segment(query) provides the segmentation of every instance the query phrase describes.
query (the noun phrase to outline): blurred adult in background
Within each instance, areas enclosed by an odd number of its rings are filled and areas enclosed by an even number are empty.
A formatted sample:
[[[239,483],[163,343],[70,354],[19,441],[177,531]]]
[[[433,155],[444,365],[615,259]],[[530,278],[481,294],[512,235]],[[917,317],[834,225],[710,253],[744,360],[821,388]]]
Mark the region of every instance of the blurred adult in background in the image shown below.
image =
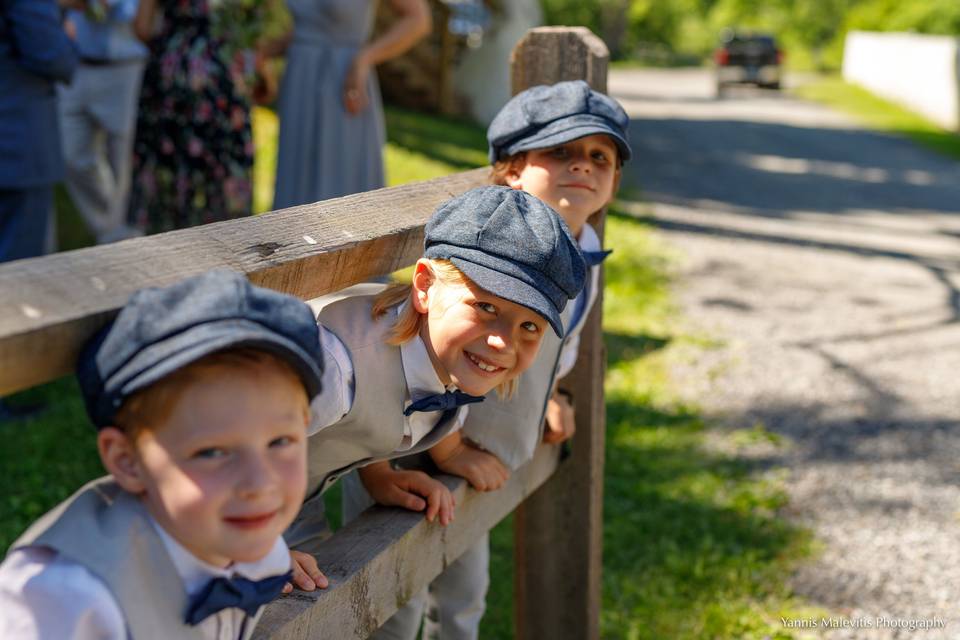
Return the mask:
[[[69,82],[77,63],[77,55],[60,22],[60,12],[55,0],[0,0],[0,262],[41,255],[53,249],[55,235],[53,201],[53,184],[62,178],[64,171],[61,151],[54,82]],[[0,421],[29,416],[42,409],[41,405],[13,406],[0,397]]]
[[[80,64],[71,84],[59,86],[59,111],[66,168],[66,185],[73,201],[99,244],[135,236],[139,233],[126,223],[133,145],[141,78],[147,54],[146,46],[133,34],[132,22],[137,10],[137,0],[78,0],[78,8],[67,13],[68,28],[73,34],[80,57]]]
[[[371,0],[286,0],[295,26],[286,36],[264,44],[260,52],[267,57],[286,54],[286,64],[279,94],[278,111],[280,124],[274,209],[282,208],[382,187],[384,183],[382,148],[385,142],[385,130],[380,96],[374,68],[379,63],[402,54],[431,30],[431,19],[426,0],[388,0],[398,17],[387,30],[371,41],[370,36],[377,3]]]
[[[53,248],[54,227],[53,212],[53,187],[64,175],[54,82],[69,82],[77,64],[77,53],[63,29],[56,0],[0,0],[0,262],[40,255]]]
[[[246,61],[213,28],[213,12],[208,0],[140,0],[133,32],[151,47],[141,89],[133,159],[133,180],[129,207],[131,219],[137,226],[151,233],[248,215],[251,211],[251,172],[254,153],[250,122],[250,106],[246,79]]]

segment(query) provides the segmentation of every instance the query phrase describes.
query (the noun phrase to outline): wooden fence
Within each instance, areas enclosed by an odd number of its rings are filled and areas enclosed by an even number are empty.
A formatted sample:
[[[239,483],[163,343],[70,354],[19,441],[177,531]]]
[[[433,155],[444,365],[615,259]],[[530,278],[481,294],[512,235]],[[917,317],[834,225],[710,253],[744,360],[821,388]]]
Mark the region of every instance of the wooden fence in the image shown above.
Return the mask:
[[[458,504],[456,521],[445,528],[425,521],[421,514],[376,506],[326,541],[317,560],[332,583],[327,590],[289,595],[268,606],[255,638],[365,638],[479,537],[515,509],[515,609],[517,638],[584,639],[598,637],[601,557],[604,429],[603,371],[605,362],[600,329],[602,300],[598,300],[583,332],[578,363],[566,384],[575,393],[577,430],[570,455],[561,461],[557,446],[541,446],[534,460],[515,473],[503,489],[488,494],[468,490],[462,478],[441,477],[454,492]],[[421,254],[424,223],[439,203],[486,182],[486,168],[437,179],[325,201],[257,216],[0,265],[0,397],[71,373],[81,344],[113,316],[137,288],[164,285],[211,268],[225,267],[246,273],[252,282],[309,299],[411,265]],[[604,43],[583,27],[534,28],[516,45],[511,62],[513,90],[570,79],[585,79],[596,89],[605,92],[608,54]],[[602,217],[591,221],[602,234]]]

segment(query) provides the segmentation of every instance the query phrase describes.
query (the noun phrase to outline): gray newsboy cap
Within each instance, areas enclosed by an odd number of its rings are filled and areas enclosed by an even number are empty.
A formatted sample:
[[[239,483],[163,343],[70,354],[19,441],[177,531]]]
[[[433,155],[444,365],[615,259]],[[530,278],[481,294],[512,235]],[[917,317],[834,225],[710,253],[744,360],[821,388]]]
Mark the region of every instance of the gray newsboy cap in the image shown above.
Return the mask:
[[[578,247],[567,226],[556,212],[538,199],[522,191],[500,186],[487,186],[474,189],[441,205],[426,224],[424,257],[449,260],[477,285],[495,295],[524,306],[545,317],[559,337],[563,335],[560,313],[568,300],[577,297],[584,285],[586,267]]]
[[[295,297],[253,285],[241,274],[226,270],[214,270],[162,288],[146,288],[134,293],[113,322],[98,333],[82,350],[77,367],[77,375],[89,417],[98,429],[112,424],[124,399],[175,371],[205,356],[227,348],[247,346],[271,352],[290,364],[299,375],[311,399],[320,392],[323,363],[316,321],[309,307]]]
[[[586,82],[578,80],[532,87],[518,94],[506,103],[488,127],[489,158],[491,163],[520,152],[551,147],[594,134],[609,135],[616,144],[623,161],[627,161],[633,156],[626,136],[630,118],[616,101],[601,93],[592,90]]]

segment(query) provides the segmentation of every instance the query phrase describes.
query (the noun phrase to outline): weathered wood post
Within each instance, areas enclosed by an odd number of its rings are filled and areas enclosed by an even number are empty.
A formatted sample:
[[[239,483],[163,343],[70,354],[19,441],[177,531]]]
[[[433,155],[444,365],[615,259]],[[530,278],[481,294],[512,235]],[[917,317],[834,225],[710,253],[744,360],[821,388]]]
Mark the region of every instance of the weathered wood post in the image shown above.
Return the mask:
[[[563,385],[574,392],[577,430],[572,442],[572,455],[563,462],[554,475],[514,511],[516,637],[527,640],[546,638],[553,640],[598,638],[601,588],[603,479],[605,432],[605,413],[603,390],[605,359],[601,330],[603,278],[601,274],[599,295],[582,333],[579,357],[575,368]],[[606,93],[608,52],[604,42],[584,27],[547,27],[531,30],[516,46],[511,57],[513,94],[535,85],[582,78],[594,89]],[[589,220],[603,237],[603,212]]]

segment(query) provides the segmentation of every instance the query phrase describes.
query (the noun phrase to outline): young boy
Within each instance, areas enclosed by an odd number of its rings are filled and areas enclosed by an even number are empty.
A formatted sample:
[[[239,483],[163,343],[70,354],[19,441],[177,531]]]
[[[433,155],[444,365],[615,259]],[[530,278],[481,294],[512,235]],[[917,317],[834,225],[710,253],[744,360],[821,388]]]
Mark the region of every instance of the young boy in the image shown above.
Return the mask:
[[[306,488],[306,444],[310,399],[320,391],[322,360],[315,320],[308,306],[294,297],[252,286],[241,274],[215,270],[164,288],[144,289],[133,295],[114,321],[85,347],[78,364],[78,378],[88,412],[97,430],[98,454],[111,475],[91,482],[29,528],[13,546],[0,568],[0,637],[26,639],[249,638],[264,603],[279,595],[290,574],[291,558],[281,535],[299,510]]]
[[[568,374],[576,362],[581,330],[597,296],[599,264],[606,255],[587,219],[611,202],[618,188],[622,164],[632,156],[627,134],[629,118],[617,102],[593,90],[582,80],[530,88],[509,100],[488,128],[492,181],[534,195],[558,212],[574,234],[589,266],[585,287],[564,316],[565,333],[562,339],[545,339],[537,360],[521,378],[515,395],[508,400],[490,401],[472,411],[461,430],[449,436],[430,453],[436,462],[450,455],[470,453],[476,463],[462,474],[476,490],[496,490],[513,471],[531,458],[538,442],[559,443],[574,435],[572,396],[555,382]],[[478,637],[488,583],[489,546],[486,535],[433,582],[426,593],[421,593],[385,625],[376,638],[414,638],[423,618],[423,637],[447,640]]]
[[[340,394],[325,391],[325,396],[341,396],[343,405],[332,415],[318,417],[320,431],[310,438],[309,468],[313,495],[286,537],[291,546],[309,552],[327,533],[322,507],[322,492],[350,471],[358,468],[359,481],[376,503],[427,511],[427,518],[446,524],[452,516],[452,497],[445,487],[422,472],[394,468],[388,460],[425,451],[461,426],[467,403],[477,401],[497,387],[504,392],[535,359],[544,333],[562,334],[561,311],[581,291],[586,266],[565,224],[550,208],[524,192],[491,185],[471,191],[440,206],[426,226],[424,256],[416,263],[411,285],[395,285],[376,295],[355,295],[329,302],[319,314],[329,369],[340,372]],[[466,457],[453,457],[446,463],[451,470],[470,463],[471,451]],[[350,503],[357,492],[345,487],[345,502]]]

